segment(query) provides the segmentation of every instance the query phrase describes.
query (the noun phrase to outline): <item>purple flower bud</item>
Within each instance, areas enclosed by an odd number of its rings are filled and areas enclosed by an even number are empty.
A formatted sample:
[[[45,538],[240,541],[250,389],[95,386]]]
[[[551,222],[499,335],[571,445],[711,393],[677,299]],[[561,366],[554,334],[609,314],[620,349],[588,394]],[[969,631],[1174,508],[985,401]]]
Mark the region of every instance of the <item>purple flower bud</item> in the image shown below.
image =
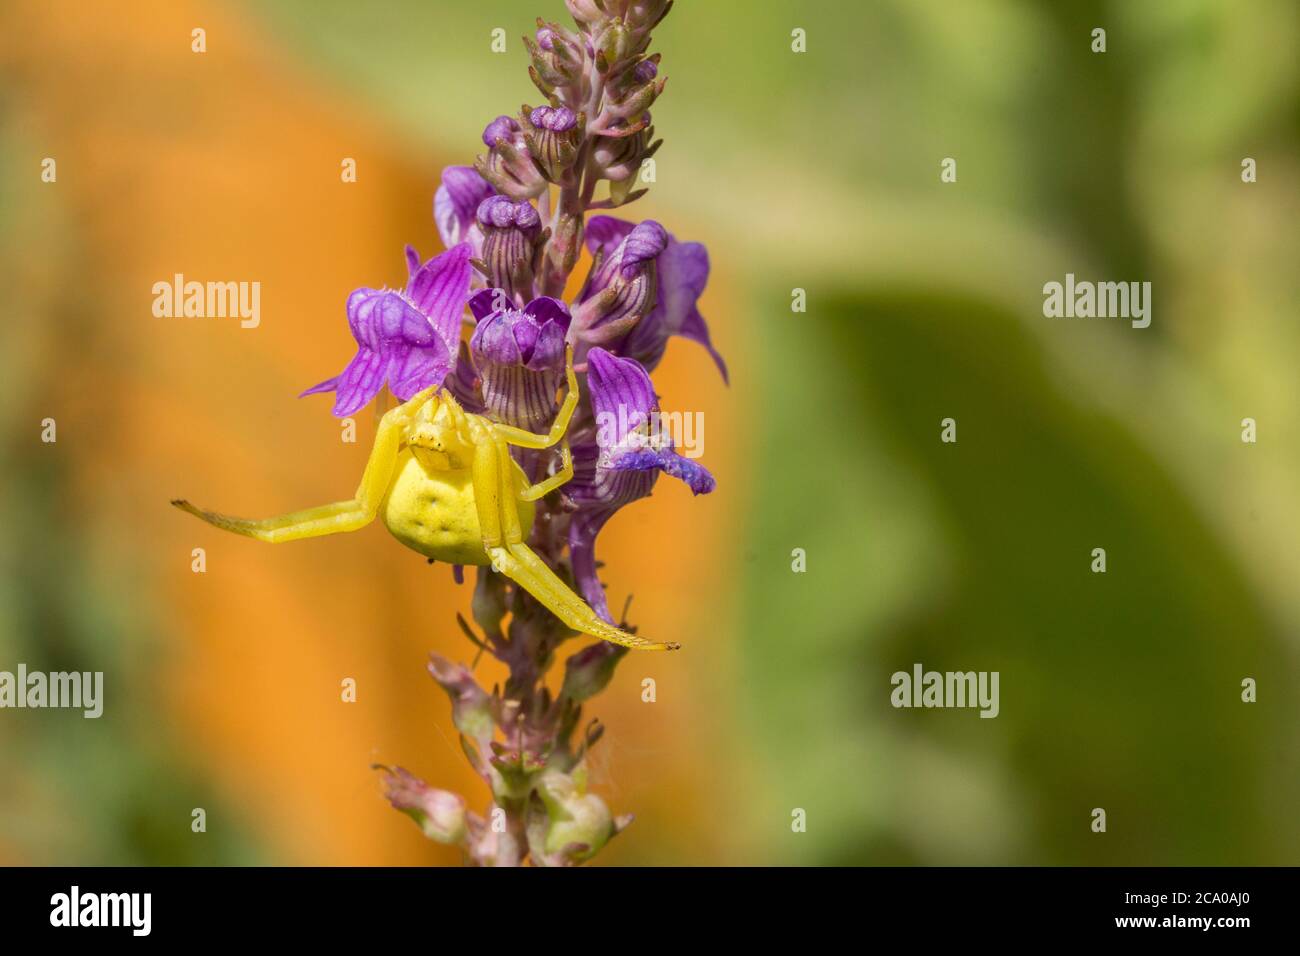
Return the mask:
[[[556,132],[565,132],[571,130],[576,126],[577,120],[576,114],[570,108],[542,106],[531,111],[529,118],[533,126]]]
[[[579,38],[553,24],[545,23],[539,20],[534,40],[524,39],[532,60],[530,73],[535,83],[544,94],[551,98],[559,88],[567,90],[583,83],[585,70]]]
[[[511,141],[519,130],[519,123],[511,117],[506,115],[501,115],[496,118],[485,127],[482,135],[482,139],[485,145],[490,148],[496,145],[498,141]]]
[[[504,196],[492,196],[482,201],[477,211],[477,221],[483,232],[482,262],[486,268],[488,284],[503,289],[511,295],[526,295],[531,293],[541,220],[536,210],[528,201],[515,202]]]
[[[579,124],[579,115],[567,107],[542,106],[521,114],[529,150],[539,169],[553,182],[557,182],[576,158],[579,141],[583,132]]]
[[[575,316],[579,330],[578,340],[581,345],[605,345],[626,336],[654,306],[656,290],[656,262],[667,246],[669,236],[660,224],[648,220],[622,233],[616,242],[606,240],[600,231],[603,223],[618,222],[607,217],[596,217],[589,223],[597,226],[598,236],[586,238],[597,257],[580,297]]]
[[[636,226],[626,238],[620,257],[619,270],[624,278],[629,278],[636,274],[643,263],[652,262],[666,249],[668,242],[668,233],[659,223],[652,220],[646,220]]]
[[[444,844],[460,844],[465,840],[467,833],[465,801],[458,795],[432,787],[403,768],[399,767],[394,770],[382,768],[385,772],[386,797],[395,808],[410,815],[429,838]]]
[[[524,134],[518,121],[512,117],[503,115],[495,119],[485,127],[482,138],[490,150],[488,157],[476,159],[475,170],[501,193],[515,200],[525,200],[537,197],[547,188],[547,181],[531,156],[527,138]]]
[[[654,60],[646,59],[638,63],[633,71],[633,77],[637,84],[644,84],[656,78],[658,74],[658,65]]]
[[[489,289],[472,296],[469,305],[478,322],[470,342],[470,353],[482,379],[483,401],[489,415],[497,420],[533,431],[545,431],[554,417],[556,392],[563,377],[566,334],[571,321],[567,307],[556,299],[545,297],[536,298],[521,310],[514,309],[503,290]]]
[[[703,345],[714,360],[725,382],[727,378],[726,364],[712,344],[708,327],[698,308],[698,301],[706,286],[710,269],[707,249],[700,243],[679,241],[667,233],[667,245],[655,260],[656,285],[651,310],[621,338],[609,338],[600,343],[624,355],[635,358],[652,371],[663,357],[668,340],[676,334]],[[607,280],[606,259],[614,255],[640,226],[611,217],[597,216],[588,221],[586,239],[589,248],[597,258],[597,266],[588,282],[593,286]],[[580,305],[574,318],[584,318]]]
[[[477,209],[477,219],[482,226],[503,229],[515,227],[527,233],[535,232],[540,226],[540,217],[535,208],[527,201],[513,201],[504,196],[491,196],[484,200]]]

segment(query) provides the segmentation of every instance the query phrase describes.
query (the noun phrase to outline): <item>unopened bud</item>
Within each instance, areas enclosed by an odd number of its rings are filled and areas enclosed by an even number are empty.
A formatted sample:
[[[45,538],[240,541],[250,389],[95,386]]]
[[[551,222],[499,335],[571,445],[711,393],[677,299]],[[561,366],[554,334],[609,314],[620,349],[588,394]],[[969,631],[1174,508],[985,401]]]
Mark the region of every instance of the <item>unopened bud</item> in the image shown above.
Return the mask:
[[[572,315],[580,337],[587,345],[603,345],[614,341],[626,334],[654,307],[657,291],[656,259],[667,246],[668,234],[658,222],[647,220],[634,227],[613,252],[594,263],[588,282]]]
[[[505,290],[510,295],[525,294],[531,290],[541,222],[536,209],[527,201],[513,201],[505,196],[496,195],[486,199],[477,207],[477,220],[484,237],[482,260],[489,286]]]
[[[395,808],[409,815],[429,838],[444,844],[461,844],[467,835],[465,800],[456,794],[432,787],[399,766],[394,770],[385,769],[386,797]]]
[[[551,768],[540,775],[536,783],[536,791],[544,804],[546,819],[539,822],[538,829],[544,829],[543,849],[548,863],[555,865],[571,865],[589,860],[630,821],[626,819],[615,820],[602,800],[594,794],[586,793],[585,768],[580,765],[571,775]]]
[[[588,700],[604,689],[611,680],[618,661],[627,654],[628,648],[601,641],[572,655],[567,659],[561,695],[577,702]]]
[[[428,668],[432,677],[451,698],[453,723],[465,736],[481,741],[490,740],[494,733],[493,698],[477,684],[469,670],[462,665],[455,664],[435,654],[431,654]]]
[[[482,138],[490,151],[486,157],[479,157],[474,164],[478,173],[502,194],[517,201],[535,198],[545,192],[548,182],[534,161],[519,123],[514,118],[502,115],[496,118],[485,128]]]
[[[585,124],[585,118],[566,107],[543,106],[521,114],[524,136],[532,156],[540,170],[553,182],[557,182],[574,162]]]

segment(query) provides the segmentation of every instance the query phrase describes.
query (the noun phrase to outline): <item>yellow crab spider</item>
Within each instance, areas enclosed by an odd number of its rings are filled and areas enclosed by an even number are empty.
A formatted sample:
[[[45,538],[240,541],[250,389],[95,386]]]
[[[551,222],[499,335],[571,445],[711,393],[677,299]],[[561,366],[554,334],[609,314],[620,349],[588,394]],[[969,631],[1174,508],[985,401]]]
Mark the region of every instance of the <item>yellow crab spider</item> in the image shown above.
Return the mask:
[[[263,541],[276,543],[358,530],[378,517],[402,544],[431,559],[454,564],[490,566],[519,584],[570,628],[622,646],[649,650],[677,650],[676,642],[652,642],[606,623],[523,542],[533,524],[535,501],[567,482],[574,473],[566,433],[579,396],[570,348],[566,352],[567,394],[548,434],[536,434],[466,412],[447,390],[432,386],[384,414],[355,498],[261,520],[248,520],[202,510],[182,499],[171,503],[216,527]],[[561,443],[562,467],[555,475],[533,485],[508,451],[510,446],[544,450]]]

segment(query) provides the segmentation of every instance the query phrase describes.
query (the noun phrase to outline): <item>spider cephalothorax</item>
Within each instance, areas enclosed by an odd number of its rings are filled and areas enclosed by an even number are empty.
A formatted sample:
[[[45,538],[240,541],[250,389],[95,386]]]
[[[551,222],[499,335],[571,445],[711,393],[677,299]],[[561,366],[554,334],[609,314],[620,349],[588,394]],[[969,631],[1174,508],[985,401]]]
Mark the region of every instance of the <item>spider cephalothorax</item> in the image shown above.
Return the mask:
[[[606,623],[524,543],[533,521],[534,502],[574,476],[566,433],[579,396],[570,353],[566,354],[567,393],[548,434],[536,434],[466,412],[448,390],[430,387],[384,415],[355,498],[263,520],[245,520],[202,510],[181,499],[172,504],[217,527],[268,542],[283,542],[361,529],[378,517],[399,541],[428,558],[463,565],[490,565],[523,587],[570,628],[624,646],[655,650],[675,649],[678,644],[649,641]],[[512,457],[509,446],[543,450],[561,444],[562,464],[555,474],[533,485]]]

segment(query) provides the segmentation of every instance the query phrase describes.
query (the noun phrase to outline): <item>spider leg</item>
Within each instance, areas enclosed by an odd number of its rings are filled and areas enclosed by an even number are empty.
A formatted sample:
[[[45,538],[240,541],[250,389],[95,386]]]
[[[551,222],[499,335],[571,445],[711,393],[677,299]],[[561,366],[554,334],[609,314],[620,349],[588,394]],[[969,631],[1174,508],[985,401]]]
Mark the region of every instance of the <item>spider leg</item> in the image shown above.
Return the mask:
[[[653,642],[622,630],[604,621],[574,592],[523,541],[515,499],[510,455],[504,439],[485,434],[476,449],[473,477],[485,547],[493,562],[493,567],[519,584],[571,629],[623,646],[648,650],[674,650],[680,646],[674,643]],[[498,515],[485,519],[486,505],[489,501],[499,509]],[[485,488],[491,482],[496,488]]]
[[[245,519],[203,510],[185,500],[172,500],[173,505],[219,528],[267,542],[277,543],[357,530],[373,520],[392,480],[398,452],[409,419],[434,390],[428,389],[402,405],[387,411],[380,421],[372,450],[355,498],[259,520]]]
[[[525,501],[535,501],[568,482],[573,477],[574,471],[569,443],[566,438],[562,443],[561,448],[562,464],[560,470],[554,475],[547,478],[520,491],[519,498]]]
[[[573,366],[572,346],[566,346],[566,395],[548,433],[544,435],[537,434],[509,425],[494,423],[494,427],[498,434],[510,444],[522,447],[537,449],[549,448],[558,443],[567,431],[572,416],[576,408],[579,395],[578,386]]]
[[[368,524],[375,517],[355,500],[343,501],[260,520],[240,518],[203,510],[184,500],[172,500],[173,505],[218,528],[271,543],[277,543],[356,530]]]
[[[496,442],[484,427],[476,425],[471,428],[474,440],[474,456],[471,467],[471,479],[473,484],[475,504],[485,550],[495,563],[496,551],[502,550],[503,534],[501,522],[499,462]]]

